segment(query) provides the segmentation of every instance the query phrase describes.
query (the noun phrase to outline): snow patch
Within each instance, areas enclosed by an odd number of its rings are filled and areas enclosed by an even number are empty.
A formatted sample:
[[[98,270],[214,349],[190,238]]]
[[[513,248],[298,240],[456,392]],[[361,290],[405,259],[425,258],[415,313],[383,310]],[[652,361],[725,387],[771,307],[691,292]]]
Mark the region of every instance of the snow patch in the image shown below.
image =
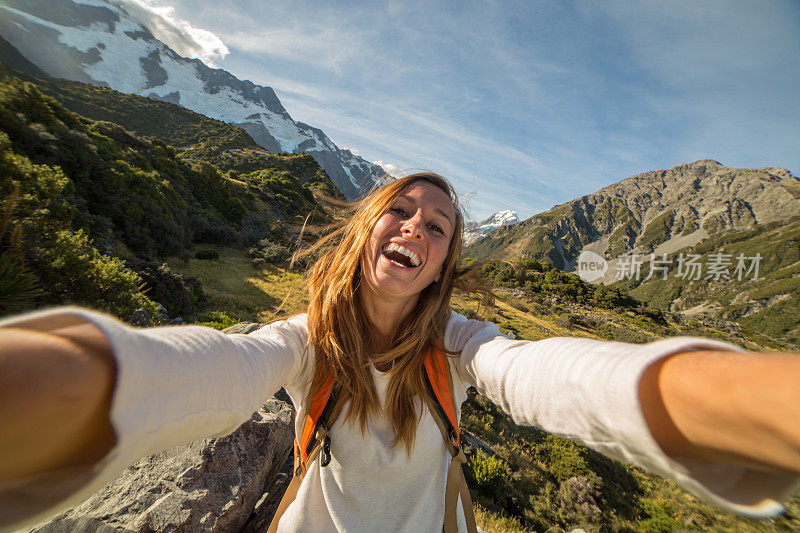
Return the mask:
[[[470,223],[465,227],[464,236],[464,244],[469,245],[484,237],[490,233],[501,227],[513,225],[520,221],[515,211],[508,210],[504,210],[496,213],[483,221],[479,223]]]

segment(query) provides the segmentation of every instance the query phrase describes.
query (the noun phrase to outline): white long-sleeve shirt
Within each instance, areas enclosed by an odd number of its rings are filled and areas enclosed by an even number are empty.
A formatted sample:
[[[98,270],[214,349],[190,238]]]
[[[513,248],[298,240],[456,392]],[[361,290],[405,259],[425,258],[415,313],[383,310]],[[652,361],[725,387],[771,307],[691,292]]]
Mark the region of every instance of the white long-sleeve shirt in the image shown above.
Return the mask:
[[[727,342],[691,337],[674,337],[641,345],[576,338],[553,338],[537,341],[512,340],[502,335],[493,323],[471,320],[453,312],[444,335],[445,348],[462,352],[451,364],[457,406],[467,398],[466,389],[472,385],[510,414],[517,423],[537,426],[557,435],[579,441],[600,452],[673,479],[692,492],[724,508],[755,517],[774,516],[783,510],[779,502],[798,486],[795,476],[666,456],[658,446],[645,423],[638,397],[638,383],[647,366],[666,355],[697,349],[743,350]],[[117,446],[95,467],[91,481],[73,493],[50,514],[83,500],[143,456],[202,438],[227,434],[243,422],[283,385],[301,413],[313,367],[314,347],[305,350],[308,334],[305,314],[268,325],[248,335],[229,335],[201,326],[132,328],[107,315],[79,308],[56,308],[0,321],[0,327],[28,327],[35,322],[39,329],[90,321],[108,337],[119,369],[111,407],[111,421],[117,436]],[[451,458],[431,414],[418,402],[423,412],[410,458],[403,446],[391,447],[394,435],[387,417],[372,417],[365,437],[341,415],[332,429],[332,460],[326,468],[314,460],[295,499],[280,522],[279,531],[441,531],[444,508],[445,474]],[[390,375],[371,368],[378,397],[384,402]],[[463,528],[463,515],[459,506],[459,522]]]

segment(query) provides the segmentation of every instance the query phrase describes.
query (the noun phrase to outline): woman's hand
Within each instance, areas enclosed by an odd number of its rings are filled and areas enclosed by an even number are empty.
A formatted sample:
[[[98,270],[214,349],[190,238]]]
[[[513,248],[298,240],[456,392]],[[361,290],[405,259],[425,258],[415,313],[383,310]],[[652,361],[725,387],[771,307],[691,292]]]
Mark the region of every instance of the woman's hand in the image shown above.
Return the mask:
[[[9,327],[0,329],[0,416],[2,427],[0,434],[0,481],[14,480],[60,468],[96,463],[114,446],[116,439],[109,417],[111,398],[116,376],[116,367],[108,341],[99,329],[89,322],[46,332]]]
[[[768,354],[729,352],[709,350],[681,353],[661,359],[646,370],[640,382],[639,393],[645,419],[657,443],[669,455],[765,469],[775,469],[800,474],[800,354]]]

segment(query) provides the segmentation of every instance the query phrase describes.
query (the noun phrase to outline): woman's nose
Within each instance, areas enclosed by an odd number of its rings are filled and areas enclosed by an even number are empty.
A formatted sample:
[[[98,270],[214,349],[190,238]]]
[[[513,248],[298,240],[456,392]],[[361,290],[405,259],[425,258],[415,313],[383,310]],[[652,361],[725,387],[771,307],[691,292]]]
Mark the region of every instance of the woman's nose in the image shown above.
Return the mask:
[[[421,217],[419,212],[412,217],[406,220],[403,225],[401,229],[402,234],[407,236],[413,239],[422,239],[421,224],[422,224]]]

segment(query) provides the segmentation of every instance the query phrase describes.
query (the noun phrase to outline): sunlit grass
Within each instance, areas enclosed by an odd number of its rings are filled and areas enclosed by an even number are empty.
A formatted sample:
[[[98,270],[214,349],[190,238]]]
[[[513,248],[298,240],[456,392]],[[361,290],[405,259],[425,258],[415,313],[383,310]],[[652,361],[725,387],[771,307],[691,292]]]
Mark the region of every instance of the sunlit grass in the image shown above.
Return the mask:
[[[525,533],[533,530],[524,528],[517,519],[508,516],[502,515],[486,510],[477,503],[474,507],[475,516],[477,525],[487,533]]]
[[[304,310],[308,301],[301,274],[270,266],[265,269],[255,267],[247,256],[244,250],[219,247],[220,258],[213,260],[190,259],[187,264],[176,258],[170,258],[167,262],[172,269],[182,274],[199,278],[209,302],[207,311],[219,311],[240,321],[265,322]],[[288,298],[281,311],[277,310],[288,294]]]

